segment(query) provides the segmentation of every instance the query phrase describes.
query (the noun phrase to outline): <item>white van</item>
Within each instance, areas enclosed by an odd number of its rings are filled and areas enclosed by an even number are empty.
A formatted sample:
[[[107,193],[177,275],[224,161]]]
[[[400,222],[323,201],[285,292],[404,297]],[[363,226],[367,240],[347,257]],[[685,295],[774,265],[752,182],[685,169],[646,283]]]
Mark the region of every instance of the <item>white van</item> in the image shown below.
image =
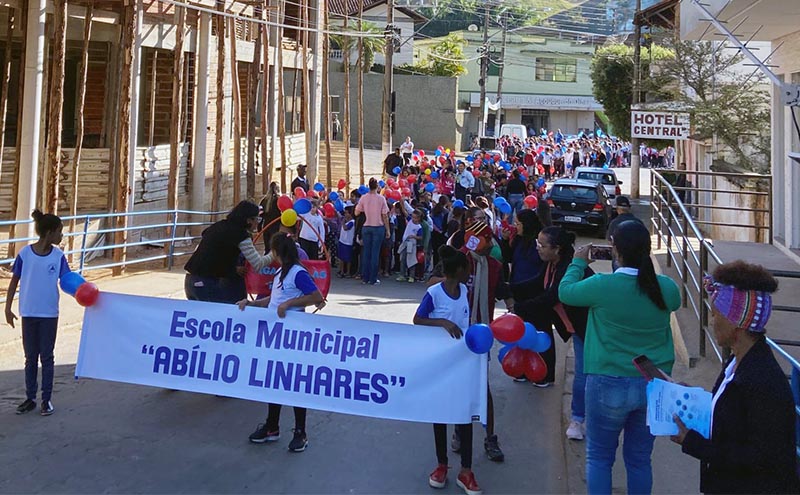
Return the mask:
[[[503,124],[500,129],[500,135],[496,137],[501,137],[507,135],[512,137],[516,137],[523,140],[528,138],[527,130],[526,126],[519,124]]]
[[[609,168],[589,167],[577,167],[574,173],[574,178],[577,179],[591,181],[600,183],[604,188],[611,199],[621,194],[620,186],[623,182],[618,180],[614,170]]]

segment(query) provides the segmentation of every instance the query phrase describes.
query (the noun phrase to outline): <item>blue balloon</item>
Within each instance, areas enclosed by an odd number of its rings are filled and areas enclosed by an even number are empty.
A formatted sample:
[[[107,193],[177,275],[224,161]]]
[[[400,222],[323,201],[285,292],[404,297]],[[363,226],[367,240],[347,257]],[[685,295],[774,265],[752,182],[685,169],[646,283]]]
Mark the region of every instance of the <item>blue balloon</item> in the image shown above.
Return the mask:
[[[515,345],[516,344],[507,344],[500,349],[498,353],[498,360],[502,366],[502,364],[503,360],[506,355]]]
[[[475,158],[475,157],[471,155],[469,155],[465,157],[465,160],[469,162],[473,162]]]
[[[402,171],[402,169],[398,166],[397,166],[393,168],[392,172],[396,175],[400,175],[400,174]]]
[[[505,215],[507,215],[512,212],[512,208],[510,204],[506,202],[502,204],[497,208]]]
[[[429,183],[425,185],[425,191],[430,192],[432,192],[431,193],[435,191],[435,186],[433,183]]]
[[[360,185],[358,189],[358,193],[363,196],[364,195],[370,192],[368,187],[364,185]]]
[[[378,183],[378,184],[380,188],[384,188],[386,185],[386,183],[382,180],[381,179]]]
[[[540,187],[544,186],[546,183],[544,178],[539,178],[537,182],[537,186]]]
[[[338,199],[334,201],[334,207],[339,213],[343,212],[345,207],[344,202],[340,199]]]
[[[465,341],[468,348],[473,352],[477,354],[484,354],[490,351],[494,341],[494,338],[488,325],[484,324],[472,324],[467,330],[465,337]]]
[[[299,214],[305,214],[310,212],[312,208],[312,202],[306,198],[301,198],[296,200],[293,207],[295,211]]]
[[[435,172],[432,172],[430,176],[434,179],[438,179],[440,176],[438,172],[434,171]]]
[[[435,152],[435,156],[438,157],[442,155],[442,151],[437,149]]]
[[[537,339],[537,330],[534,325],[528,322],[525,322],[525,332],[523,336],[516,344],[521,348],[527,350],[533,350],[536,345]]]
[[[503,197],[502,196],[498,196],[493,202],[494,206],[500,208],[500,206],[504,204],[508,204],[507,200]]]
[[[534,352],[538,352],[540,353],[546,351],[550,348],[552,344],[552,340],[549,334],[541,331],[537,331],[535,335],[535,341],[531,348]]]
[[[452,205],[454,209],[455,208],[465,208],[465,205],[463,201],[461,200],[455,200]]]
[[[511,164],[507,162],[503,162],[502,167],[505,171],[510,171],[512,167],[511,168]]]
[[[335,191],[333,191],[329,194],[329,198],[332,202],[336,202],[340,198],[339,194]]]
[[[70,271],[62,276],[60,279],[60,285],[62,290],[66,293],[70,295],[74,296],[79,286],[85,282],[85,280],[78,272],[74,272]]]
[[[321,183],[318,182],[314,184],[313,189],[317,192],[322,192],[325,190],[325,186]]]

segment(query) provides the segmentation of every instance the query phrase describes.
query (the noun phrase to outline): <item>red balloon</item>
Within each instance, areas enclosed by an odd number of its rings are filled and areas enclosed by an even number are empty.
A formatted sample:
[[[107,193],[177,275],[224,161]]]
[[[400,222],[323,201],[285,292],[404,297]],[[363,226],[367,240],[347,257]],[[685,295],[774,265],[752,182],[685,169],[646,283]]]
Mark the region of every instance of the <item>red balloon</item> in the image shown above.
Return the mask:
[[[525,350],[515,346],[508,351],[502,361],[502,367],[504,372],[510,377],[517,378],[524,376],[526,368]]]
[[[305,190],[301,187],[296,187],[294,190],[294,195],[296,199],[305,198],[306,194]]]
[[[518,341],[523,337],[525,330],[524,321],[518,316],[512,313],[508,313],[496,319],[490,323],[490,327],[495,338],[501,342],[508,344],[514,343]]]
[[[439,159],[440,163],[444,164],[446,162],[446,158],[444,156],[440,156]]]
[[[501,161],[501,159],[500,155],[496,155],[498,154],[494,155],[493,156],[493,160],[496,164],[497,163]]]
[[[419,156],[413,156],[413,160],[416,162],[419,161]]]
[[[444,152],[445,148],[442,146],[438,146],[437,150],[438,149],[440,151]]]
[[[399,178],[399,184],[401,188],[403,188],[408,187],[409,183],[405,178],[401,178],[400,180]]]
[[[399,190],[401,186],[397,182],[393,182],[395,183],[390,184],[390,187],[395,190]]]
[[[540,354],[528,350],[524,350],[523,367],[523,371],[525,376],[529,381],[534,383],[543,381],[547,374],[547,366]]]
[[[82,306],[89,307],[96,303],[99,296],[99,291],[96,285],[90,282],[83,282],[78,288],[75,293],[75,300]]]
[[[325,214],[326,217],[331,218],[335,218],[336,214],[335,208],[332,203],[325,203],[323,206],[323,210]]]
[[[424,251],[419,251],[416,253],[417,263],[420,264],[424,264],[425,260],[425,256]]]
[[[425,154],[424,150],[419,150],[419,156],[423,156],[424,158]]]
[[[319,194],[315,191],[312,189],[313,190],[309,190],[307,194],[307,197],[314,198],[318,198],[319,196]]]
[[[410,197],[411,195],[411,190],[407,187],[405,187],[401,189],[401,192],[403,196]]]
[[[538,205],[538,200],[536,196],[532,195],[529,195],[524,198],[524,202],[529,208],[533,209],[537,207]]]
[[[408,183],[412,183],[416,182],[417,178],[416,175],[412,174],[410,174],[407,179]]]
[[[480,170],[476,170],[478,169],[474,170],[473,171],[472,173],[475,178],[480,177],[481,173]]]
[[[389,177],[386,179],[386,183],[391,186],[391,185],[395,184],[395,179],[391,177]]]
[[[347,183],[346,183],[345,179],[340,179],[337,184],[337,188],[338,190],[342,190],[346,187]]]
[[[281,212],[291,208],[293,207],[293,203],[291,199],[291,198],[285,195],[281,195],[278,199],[277,203],[278,207]]]

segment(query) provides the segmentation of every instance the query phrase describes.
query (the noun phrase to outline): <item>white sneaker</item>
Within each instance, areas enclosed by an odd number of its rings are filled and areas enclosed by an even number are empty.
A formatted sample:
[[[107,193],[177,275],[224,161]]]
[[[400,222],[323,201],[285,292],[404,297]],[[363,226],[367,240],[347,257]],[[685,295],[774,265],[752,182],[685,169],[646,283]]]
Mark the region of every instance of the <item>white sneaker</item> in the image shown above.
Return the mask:
[[[575,421],[573,419],[570,423],[566,431],[566,437],[571,440],[579,441],[584,440],[584,423]]]

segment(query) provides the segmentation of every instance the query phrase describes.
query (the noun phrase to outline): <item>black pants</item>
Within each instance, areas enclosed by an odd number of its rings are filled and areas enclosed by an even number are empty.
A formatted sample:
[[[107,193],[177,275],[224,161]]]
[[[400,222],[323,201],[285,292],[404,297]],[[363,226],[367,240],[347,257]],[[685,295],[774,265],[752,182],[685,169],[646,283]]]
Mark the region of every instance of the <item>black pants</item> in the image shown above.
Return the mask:
[[[56,340],[58,318],[22,317],[22,336],[25,359],[25,374],[26,398],[35,401],[38,387],[37,379],[39,361],[41,361],[42,371],[42,401],[47,401],[51,399],[54,377],[54,347]]]
[[[187,299],[200,301],[226,303],[233,304],[247,297],[247,293],[244,279],[240,277],[225,279],[226,278],[205,277],[189,274],[185,275],[185,294]]]
[[[540,354],[547,366],[547,374],[543,382],[555,382],[556,351],[555,338],[552,325],[543,325],[535,328],[546,333],[550,336],[552,344],[546,351],[540,353]]]
[[[311,241],[301,238],[299,238],[300,245],[307,255],[310,260],[319,260],[319,245],[317,241]]]
[[[280,414],[283,405],[270,403],[268,405],[268,416],[266,420],[266,426],[269,431],[275,431],[279,429]],[[305,431],[306,427],[307,408],[294,407],[295,423],[295,429],[301,431]]]
[[[455,425],[461,444],[461,449],[460,451],[462,468],[471,469],[472,461],[472,452],[473,434],[472,423],[468,424]],[[448,465],[447,450],[447,425],[443,424],[433,424],[437,462],[444,465]]]

